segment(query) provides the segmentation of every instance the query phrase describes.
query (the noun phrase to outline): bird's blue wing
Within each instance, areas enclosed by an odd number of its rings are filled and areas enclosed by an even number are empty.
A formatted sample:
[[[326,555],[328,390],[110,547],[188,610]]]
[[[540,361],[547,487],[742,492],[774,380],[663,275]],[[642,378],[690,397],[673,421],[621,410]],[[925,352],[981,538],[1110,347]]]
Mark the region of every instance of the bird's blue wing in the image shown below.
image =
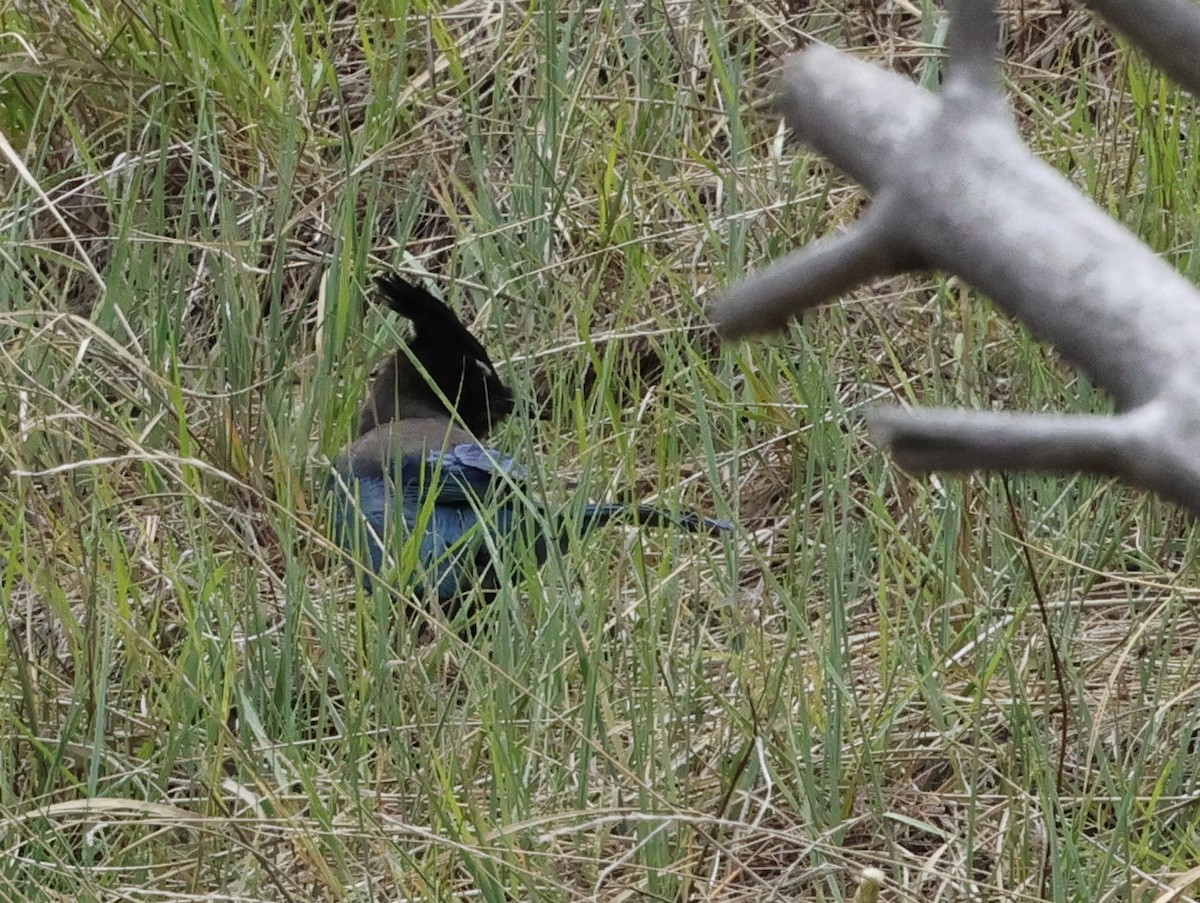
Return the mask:
[[[479,525],[480,513],[494,510],[496,521],[489,526],[501,534],[511,531],[512,512],[503,505],[496,511],[494,499],[524,477],[524,472],[511,457],[475,444],[459,444],[448,449],[400,457],[386,474],[381,469],[361,468],[335,475],[334,527],[340,543],[352,556],[364,561],[369,556],[371,571],[382,573],[389,552],[402,559],[413,554],[414,582],[434,590],[444,603],[465,592],[464,581],[478,578],[470,574],[478,568],[477,556],[485,544]]]
[[[325,488],[332,499],[331,522],[334,537],[349,556],[348,560],[369,558],[371,571],[378,573],[382,570],[386,543],[397,516],[394,493],[382,475],[362,476],[339,471],[330,476]]]
[[[477,444],[463,442],[442,450],[404,456],[389,464],[378,460],[353,463],[338,469],[334,520],[340,542],[350,556],[364,563],[369,555],[372,573],[381,573],[390,554],[409,584],[435,593],[443,603],[452,601],[473,586],[494,587],[524,561],[543,562],[551,543],[564,546],[570,533],[585,533],[613,520],[715,534],[730,530],[732,524],[686,511],[674,511],[649,505],[596,503],[584,506],[577,517],[531,517],[523,501],[515,497],[524,481],[524,471],[511,457]]]
[[[406,456],[400,460],[395,479],[406,498],[422,501],[432,494],[438,503],[455,504],[474,502],[513,483],[523,481],[526,472],[511,457],[489,448],[475,444],[459,444],[448,449],[431,451],[422,456]]]

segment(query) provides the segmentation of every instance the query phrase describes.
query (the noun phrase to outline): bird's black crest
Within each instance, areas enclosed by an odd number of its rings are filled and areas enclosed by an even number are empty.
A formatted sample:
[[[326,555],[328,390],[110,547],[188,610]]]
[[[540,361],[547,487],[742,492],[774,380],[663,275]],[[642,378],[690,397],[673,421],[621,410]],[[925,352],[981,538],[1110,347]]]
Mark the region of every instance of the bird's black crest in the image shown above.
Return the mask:
[[[374,427],[400,418],[445,413],[457,418],[480,439],[513,411],[514,401],[511,390],[501,381],[485,349],[444,302],[393,273],[376,279],[378,301],[413,323],[413,333],[406,350],[398,349],[373,382],[370,395],[359,414],[358,435],[362,435]],[[431,385],[430,380],[450,404],[448,408]]]

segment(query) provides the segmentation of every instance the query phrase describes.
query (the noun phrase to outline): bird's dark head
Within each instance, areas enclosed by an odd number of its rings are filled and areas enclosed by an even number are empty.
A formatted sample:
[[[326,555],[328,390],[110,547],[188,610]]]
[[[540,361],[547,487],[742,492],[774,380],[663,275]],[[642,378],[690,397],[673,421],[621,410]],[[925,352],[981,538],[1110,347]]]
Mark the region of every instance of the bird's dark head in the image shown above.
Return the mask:
[[[513,412],[515,402],[513,392],[500,379],[490,361],[480,358],[447,355],[433,368],[426,368],[440,392],[450,403],[452,413],[476,436],[483,437]]]
[[[513,411],[515,400],[511,389],[502,381],[485,349],[447,305],[423,289],[392,274],[377,279],[378,300],[413,323],[413,333],[405,348],[398,350],[372,384],[370,396],[359,413],[358,436],[392,420],[441,414],[455,417],[481,439]]]

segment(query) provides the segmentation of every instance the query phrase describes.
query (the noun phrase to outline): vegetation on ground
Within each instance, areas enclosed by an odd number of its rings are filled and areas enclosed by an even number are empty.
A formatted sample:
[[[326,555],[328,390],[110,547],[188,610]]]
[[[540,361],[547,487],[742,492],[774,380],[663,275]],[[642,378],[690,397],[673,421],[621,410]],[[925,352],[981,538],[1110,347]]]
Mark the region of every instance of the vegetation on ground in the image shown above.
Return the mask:
[[[0,900],[846,900],[866,867],[883,871],[885,900],[1149,900],[1190,889],[1200,857],[1194,533],[1179,511],[1095,478],[908,477],[868,445],[859,411],[877,401],[1039,410],[1104,411],[1110,402],[963,284],[933,275],[876,284],[769,341],[720,345],[703,305],[749,269],[851,220],[870,199],[810,152],[787,143],[769,101],[782,56],[813,39],[844,47],[937,88],[945,13],[929,0],[852,3],[463,3],[6,0],[0,9],[0,407]],[[494,443],[522,458],[550,504],[645,498],[738,521],[729,540],[609,528],[513,583],[465,629],[412,598],[362,590],[324,538],[319,490],[327,461],[347,439],[371,370],[402,336],[401,325],[363,302],[373,274],[392,267],[440,292],[466,318],[525,402]],[[1006,14],[1007,81],[1016,115],[1032,147],[1184,272],[1195,277],[1200,148],[1194,104],[1084,12],[1044,0],[1022,0]]]

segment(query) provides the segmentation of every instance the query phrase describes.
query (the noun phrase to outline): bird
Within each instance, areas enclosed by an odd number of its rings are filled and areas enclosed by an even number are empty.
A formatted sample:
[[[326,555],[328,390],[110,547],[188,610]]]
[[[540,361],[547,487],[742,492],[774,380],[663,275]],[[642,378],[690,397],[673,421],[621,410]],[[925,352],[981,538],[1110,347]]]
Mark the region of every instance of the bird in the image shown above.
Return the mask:
[[[389,309],[412,321],[412,336],[382,369],[359,412],[356,436],[334,459],[330,481],[333,533],[352,567],[361,572],[368,590],[376,577],[399,573],[416,593],[431,593],[449,615],[475,586],[487,597],[494,595],[522,562],[544,563],[553,545],[565,551],[573,534],[580,537],[615,520],[717,535],[733,528],[727,521],[645,504],[589,502],[570,514],[554,511],[535,498],[526,469],[513,457],[485,443],[487,436],[515,410],[515,396],[500,378],[485,349],[448,306],[423,289],[391,273],[377,279],[377,297]]]
[[[482,439],[514,411],[514,394],[500,379],[485,349],[447,305],[424,289],[393,274],[384,274],[376,280],[377,298],[393,312],[411,321],[414,330],[404,349],[396,350],[372,383],[368,398],[359,410],[355,435],[359,438],[379,426],[398,419],[440,418],[448,416]]]

